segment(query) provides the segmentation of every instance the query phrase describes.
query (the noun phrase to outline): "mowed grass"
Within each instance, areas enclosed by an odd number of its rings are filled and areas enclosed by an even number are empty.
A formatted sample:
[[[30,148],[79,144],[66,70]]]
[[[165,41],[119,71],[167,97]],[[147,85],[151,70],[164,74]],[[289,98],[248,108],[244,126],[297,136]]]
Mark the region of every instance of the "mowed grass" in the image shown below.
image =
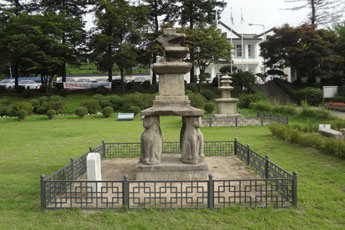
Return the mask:
[[[96,116],[89,116],[82,119],[64,116],[54,120],[48,120],[43,116],[32,116],[21,122],[11,118],[0,119],[0,229],[344,229],[345,223],[345,162],[334,157],[322,154],[313,149],[290,144],[274,137],[270,134],[268,127],[243,127],[239,128],[225,127],[208,127],[200,128],[206,140],[233,140],[236,136],[242,144],[250,144],[251,148],[262,154],[268,154],[270,159],[290,172],[294,170],[298,171],[298,208],[276,209],[267,208],[261,209],[248,209],[236,207],[223,209],[209,210],[160,210],[152,209],[137,211],[114,211],[110,210],[102,211],[83,211],[78,209],[53,211],[40,209],[40,193],[39,178],[42,173],[48,175],[55,171],[69,162],[71,157],[77,157],[87,152],[89,146],[99,145],[103,139],[107,142],[139,142],[142,131],[142,122],[137,116],[135,121],[127,122],[116,122],[114,117],[107,119]],[[164,141],[178,141],[181,123],[180,117],[161,117],[161,125]]]

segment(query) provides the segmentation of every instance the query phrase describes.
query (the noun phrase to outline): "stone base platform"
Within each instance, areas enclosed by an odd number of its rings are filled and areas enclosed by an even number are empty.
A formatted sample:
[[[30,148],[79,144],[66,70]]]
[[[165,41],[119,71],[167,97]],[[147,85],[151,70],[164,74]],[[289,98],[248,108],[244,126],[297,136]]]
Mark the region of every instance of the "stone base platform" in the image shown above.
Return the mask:
[[[233,113],[235,114],[213,114],[212,117],[214,119],[229,119],[237,117],[238,118],[242,118],[243,120],[243,116],[242,115],[238,113]]]
[[[204,112],[203,110],[195,108],[191,106],[179,107],[168,106],[166,107],[151,107],[142,111],[141,110],[141,115],[144,116],[202,116]],[[169,104],[169,101],[166,101],[166,104]]]
[[[145,165],[139,162],[136,167],[136,180],[153,180],[157,181],[162,180],[208,180],[208,165],[206,161],[202,163],[193,165],[191,164],[186,164],[181,161],[181,154],[163,154],[161,163],[157,165]]]

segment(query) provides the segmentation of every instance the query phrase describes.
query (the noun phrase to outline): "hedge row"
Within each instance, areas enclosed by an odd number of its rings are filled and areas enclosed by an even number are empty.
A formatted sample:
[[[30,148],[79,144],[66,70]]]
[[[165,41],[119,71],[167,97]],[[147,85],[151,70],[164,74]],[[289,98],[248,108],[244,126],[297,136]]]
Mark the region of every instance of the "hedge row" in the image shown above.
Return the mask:
[[[342,140],[337,140],[333,138],[325,137],[317,133],[305,133],[298,129],[290,125],[274,124],[268,126],[273,135],[281,139],[283,139],[292,143],[299,144],[301,145],[315,148],[319,150],[323,153],[336,156],[343,159],[345,158],[345,142]]]

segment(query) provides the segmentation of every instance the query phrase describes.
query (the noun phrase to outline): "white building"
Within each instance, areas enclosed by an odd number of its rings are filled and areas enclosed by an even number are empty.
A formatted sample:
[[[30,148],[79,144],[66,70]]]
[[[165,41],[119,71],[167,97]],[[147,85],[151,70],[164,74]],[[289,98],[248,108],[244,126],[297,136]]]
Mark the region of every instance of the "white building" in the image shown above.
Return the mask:
[[[243,50],[242,47],[242,34],[239,33],[233,30],[227,25],[220,21],[218,27],[222,33],[226,33],[229,43],[233,42],[232,43],[232,55],[233,65],[238,69],[251,72],[254,74],[259,73],[265,73],[265,67],[263,63],[264,59],[260,55],[260,44],[266,37],[268,35],[272,34],[273,28],[266,31],[260,34],[253,34],[243,33]],[[221,67],[225,65],[229,65],[231,63],[214,63],[209,66],[206,70],[206,72],[210,73],[212,79],[217,76]],[[290,80],[290,69],[288,68],[283,71],[288,77],[289,82]],[[196,66],[195,73],[199,75],[199,70]],[[257,82],[260,82],[259,77]]]

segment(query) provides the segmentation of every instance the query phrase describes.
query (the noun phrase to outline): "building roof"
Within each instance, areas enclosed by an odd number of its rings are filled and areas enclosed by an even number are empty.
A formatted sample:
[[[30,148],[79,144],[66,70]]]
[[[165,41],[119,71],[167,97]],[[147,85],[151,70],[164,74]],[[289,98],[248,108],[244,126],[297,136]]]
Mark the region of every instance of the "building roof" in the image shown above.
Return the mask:
[[[243,40],[262,40],[262,36],[271,32],[274,30],[274,27],[260,34],[244,33],[243,34]],[[219,21],[219,24],[223,26],[225,28],[230,31],[239,38],[233,38],[233,40],[237,40],[242,39],[242,34],[239,33],[234,30],[221,21]]]

